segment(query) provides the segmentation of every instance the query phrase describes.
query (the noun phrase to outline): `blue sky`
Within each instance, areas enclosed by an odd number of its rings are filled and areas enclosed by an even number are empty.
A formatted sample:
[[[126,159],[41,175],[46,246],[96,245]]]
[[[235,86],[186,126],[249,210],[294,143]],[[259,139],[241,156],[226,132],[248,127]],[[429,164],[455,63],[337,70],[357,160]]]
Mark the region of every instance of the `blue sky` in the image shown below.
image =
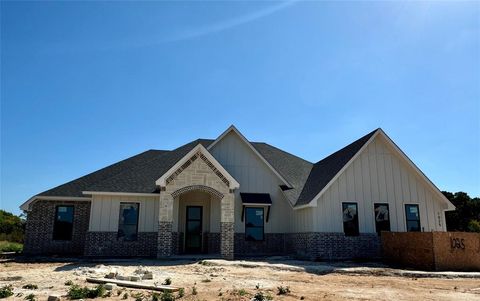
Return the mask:
[[[7,2],[1,1],[1,185],[0,208],[19,213],[18,206],[32,195],[148,149],[171,149],[196,138],[215,138],[232,123],[250,140],[267,142],[311,161],[317,161],[377,127],[382,127],[441,190],[463,191],[480,197],[480,2],[199,2]]]

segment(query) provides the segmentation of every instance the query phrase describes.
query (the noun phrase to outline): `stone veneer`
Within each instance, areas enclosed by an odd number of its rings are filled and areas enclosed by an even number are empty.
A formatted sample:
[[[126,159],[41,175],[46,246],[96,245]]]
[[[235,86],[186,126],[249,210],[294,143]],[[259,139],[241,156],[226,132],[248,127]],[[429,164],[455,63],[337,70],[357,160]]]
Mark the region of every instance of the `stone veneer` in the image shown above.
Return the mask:
[[[353,259],[366,259],[379,258],[381,255],[381,244],[380,237],[375,233],[362,233],[358,236],[346,236],[342,233],[312,232],[308,233],[294,233],[286,234],[286,252],[292,254],[311,260],[330,260]]]
[[[83,254],[85,243],[86,234],[89,225],[90,207],[91,205],[89,201],[36,201],[27,215],[27,220],[25,233],[24,254],[28,255],[47,254],[72,255],[79,255]],[[68,241],[53,240],[53,232],[56,208],[59,205],[74,205],[73,230],[72,239]]]
[[[220,227],[221,231],[220,236],[220,252],[223,258],[233,259],[234,245],[234,196],[233,192],[229,187],[229,183],[225,176],[221,174],[201,151],[194,154],[194,155],[167,178],[165,187],[161,187],[159,212],[158,243],[157,258],[168,257],[174,254],[175,249],[179,251],[178,247],[172,248],[173,202],[183,193],[195,190],[201,190],[210,194],[212,198],[220,199],[221,212]],[[179,240],[175,245],[179,246]]]
[[[126,241],[117,238],[118,232],[87,232],[86,238],[84,256],[107,256],[130,257],[155,257],[157,254],[157,232],[139,232],[135,241]]]

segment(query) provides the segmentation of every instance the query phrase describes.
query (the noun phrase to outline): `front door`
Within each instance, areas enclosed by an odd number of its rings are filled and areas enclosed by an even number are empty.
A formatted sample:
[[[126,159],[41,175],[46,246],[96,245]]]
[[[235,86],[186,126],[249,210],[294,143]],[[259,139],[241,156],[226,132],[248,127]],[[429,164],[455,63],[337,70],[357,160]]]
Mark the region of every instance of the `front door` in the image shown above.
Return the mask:
[[[202,249],[202,206],[186,206],[186,224],[185,247],[185,251],[188,253],[200,253]]]

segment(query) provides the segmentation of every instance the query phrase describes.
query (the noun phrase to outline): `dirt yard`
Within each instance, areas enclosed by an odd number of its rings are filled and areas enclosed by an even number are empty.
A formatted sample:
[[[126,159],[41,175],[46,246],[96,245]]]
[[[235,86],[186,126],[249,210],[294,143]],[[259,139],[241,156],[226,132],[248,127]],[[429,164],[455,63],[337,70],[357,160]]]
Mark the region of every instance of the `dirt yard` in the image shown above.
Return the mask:
[[[183,287],[186,295],[178,300],[251,300],[256,293],[260,291],[276,300],[457,300],[480,300],[480,279],[456,278],[418,278],[402,276],[385,276],[382,269],[373,269],[366,273],[340,273],[320,264],[288,261],[273,264],[250,262],[203,261],[199,262],[139,260],[137,261],[114,261],[89,263],[85,262],[35,263],[8,261],[0,262],[0,287],[11,284],[14,288],[14,295],[5,300],[24,300],[25,296],[33,293],[39,301],[46,300],[49,294],[61,294],[63,301],[69,287],[64,283],[70,280],[75,284],[91,286],[96,286],[85,281],[86,276],[92,275],[91,271],[115,268],[119,273],[132,274],[140,265],[153,272],[154,279],[150,282],[162,283],[166,278],[170,278],[173,286]],[[147,301],[152,299],[149,291],[124,288],[118,287],[111,292],[111,296],[100,300],[126,300],[142,299]],[[277,295],[279,286],[289,287],[290,293],[283,295]],[[28,284],[35,284],[39,288],[34,290],[21,288]],[[198,294],[192,294],[194,286]]]

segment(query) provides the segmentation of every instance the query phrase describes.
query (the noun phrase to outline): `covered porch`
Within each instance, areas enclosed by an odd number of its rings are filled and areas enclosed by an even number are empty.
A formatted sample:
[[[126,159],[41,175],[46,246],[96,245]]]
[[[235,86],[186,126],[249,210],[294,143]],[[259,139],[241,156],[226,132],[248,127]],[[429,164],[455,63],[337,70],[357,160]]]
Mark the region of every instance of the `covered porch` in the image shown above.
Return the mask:
[[[226,259],[233,259],[234,253],[234,190],[240,187],[238,183],[215,159],[200,143],[186,155],[156,182],[160,189],[157,257],[162,258],[180,254],[193,253],[200,254],[204,253],[217,254]]]

